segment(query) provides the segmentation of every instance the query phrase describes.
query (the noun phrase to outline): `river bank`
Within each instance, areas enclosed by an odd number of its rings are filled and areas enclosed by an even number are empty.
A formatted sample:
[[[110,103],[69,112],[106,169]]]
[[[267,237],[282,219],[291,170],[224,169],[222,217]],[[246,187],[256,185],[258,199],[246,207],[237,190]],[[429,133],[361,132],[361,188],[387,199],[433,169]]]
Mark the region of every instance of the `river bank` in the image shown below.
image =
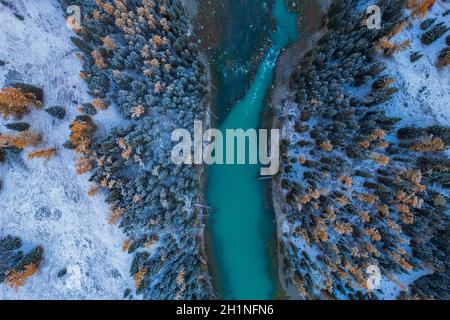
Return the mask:
[[[257,67],[270,45],[270,33],[274,26],[274,22],[271,13],[273,5],[273,0],[263,1],[242,1],[198,0],[197,11],[198,18],[194,26],[194,32],[200,40],[199,46],[210,62],[212,82],[211,91],[213,99],[211,107],[214,120],[219,124],[223,121],[236,103],[243,98],[255,76]]]

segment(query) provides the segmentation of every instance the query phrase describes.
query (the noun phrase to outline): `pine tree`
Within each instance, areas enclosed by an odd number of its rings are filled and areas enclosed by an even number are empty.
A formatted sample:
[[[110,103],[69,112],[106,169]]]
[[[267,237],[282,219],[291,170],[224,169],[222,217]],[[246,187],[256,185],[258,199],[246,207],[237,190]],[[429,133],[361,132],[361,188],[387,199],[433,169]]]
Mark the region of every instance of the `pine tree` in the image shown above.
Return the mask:
[[[105,36],[107,37],[102,38],[103,46],[109,50],[113,51],[114,50],[118,47],[117,46],[114,41],[114,40],[109,37],[109,36]]]
[[[45,111],[53,117],[57,118],[58,119],[62,119],[64,118],[66,114],[66,110],[63,107],[59,106],[55,106],[50,108],[45,109]]]
[[[101,53],[100,52],[95,50],[96,51],[92,51],[91,55],[94,59],[96,65],[98,69],[106,69],[108,66],[105,62],[103,57]]]
[[[99,186],[95,184],[91,186],[88,191],[88,195],[91,197],[95,196],[98,192],[99,188]]]
[[[9,285],[14,288],[17,288],[23,285],[25,281],[37,272],[38,268],[35,264],[31,263],[31,264],[24,266],[24,270],[23,271],[19,271],[13,270],[8,273],[5,278],[5,283]]]
[[[419,52],[413,52],[410,56],[410,60],[411,62],[415,62],[422,58],[423,56],[424,55]]]
[[[30,127],[31,126],[27,123],[23,122],[17,122],[13,123],[9,123],[5,125],[5,127],[11,130],[18,131],[18,132],[27,131]]]
[[[92,136],[96,129],[96,128],[90,117],[86,116],[79,116],[74,120],[70,126],[72,132],[69,138],[71,144],[78,153],[84,153],[88,151],[92,140]]]
[[[437,40],[447,32],[450,28],[448,27],[447,27],[443,22],[436,25],[431,29],[426,32],[421,36],[421,40],[425,45],[429,45],[436,41]]]
[[[444,48],[440,53],[438,57],[438,61],[437,61],[436,65],[438,68],[442,68],[450,65],[450,48],[448,47],[446,48]]]
[[[122,208],[111,208],[110,211],[110,216],[108,222],[109,224],[113,224],[117,223],[119,219],[123,216],[124,212],[124,209]]]

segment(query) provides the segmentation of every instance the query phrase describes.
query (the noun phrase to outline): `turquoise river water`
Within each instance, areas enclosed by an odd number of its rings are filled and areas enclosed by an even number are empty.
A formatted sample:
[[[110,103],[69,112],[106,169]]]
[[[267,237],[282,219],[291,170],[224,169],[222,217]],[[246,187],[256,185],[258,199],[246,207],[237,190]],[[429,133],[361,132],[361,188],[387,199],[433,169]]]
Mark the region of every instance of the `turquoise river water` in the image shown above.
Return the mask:
[[[208,225],[212,239],[212,247],[218,280],[219,293],[223,299],[253,299],[260,300],[271,299],[275,297],[277,284],[274,260],[275,252],[270,253],[269,244],[273,239],[275,231],[274,215],[265,205],[265,186],[263,181],[256,179],[259,175],[259,165],[211,165],[208,170],[207,200],[209,205],[214,208],[208,219]],[[264,101],[272,82],[276,60],[282,48],[298,38],[296,15],[288,12],[283,0],[275,0],[273,14],[276,24],[276,29],[270,35],[272,43],[265,56],[258,67],[255,77],[248,91],[243,99],[237,103],[219,127],[224,134],[226,129],[242,129],[259,128],[261,113],[265,107]]]

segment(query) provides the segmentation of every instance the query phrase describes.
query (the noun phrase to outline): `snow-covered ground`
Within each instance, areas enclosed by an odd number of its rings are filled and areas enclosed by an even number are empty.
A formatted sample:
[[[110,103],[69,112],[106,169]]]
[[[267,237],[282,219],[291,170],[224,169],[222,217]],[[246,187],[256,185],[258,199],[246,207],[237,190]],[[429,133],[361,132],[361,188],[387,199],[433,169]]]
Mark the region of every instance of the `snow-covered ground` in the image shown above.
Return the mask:
[[[383,59],[387,66],[386,73],[396,80],[393,86],[401,88],[385,106],[388,116],[403,117],[402,126],[416,125],[420,127],[439,124],[444,125],[450,125],[450,76],[449,67],[437,69],[435,65],[440,51],[446,47],[445,40],[447,33],[429,46],[422,44],[420,38],[424,31],[420,29],[420,23],[425,19],[411,18],[411,24],[391,40],[397,44],[408,39],[412,41],[411,47],[388,58]],[[435,24],[449,21],[449,16],[443,16],[444,12],[450,8],[448,4],[438,0],[425,18],[436,18]],[[422,58],[414,63],[410,62],[410,54],[418,51],[423,54]]]
[[[26,281],[25,285],[17,290],[0,283],[0,299],[121,299],[125,289],[134,287],[129,272],[131,256],[121,250],[125,237],[118,227],[107,225],[108,209],[102,196],[90,197],[86,193],[89,187],[88,176],[77,176],[74,169],[75,154],[61,146],[69,137],[69,123],[77,114],[76,105],[91,101],[85,85],[79,77],[81,64],[75,55],[76,51],[69,38],[74,34],[66,25],[63,13],[56,0],[13,0],[17,13],[25,17],[24,22],[14,16],[11,10],[0,4],[0,59],[8,63],[0,68],[0,89],[12,82],[23,82],[43,87],[46,107],[62,105],[68,113],[64,120],[56,120],[42,110],[34,110],[21,120],[31,124],[31,131],[43,134],[43,143],[39,148],[54,147],[58,149],[56,157],[46,162],[40,159],[26,160],[26,153],[32,149],[28,148],[15,158],[8,155],[7,163],[0,165],[0,178],[3,182],[3,188],[0,192],[0,237],[9,234],[21,237],[27,246],[43,245],[45,258],[38,272]],[[111,106],[107,111],[102,111],[93,118],[99,129],[98,133],[102,134],[122,121]],[[13,133],[4,127],[6,120],[0,120],[0,133]],[[57,274],[62,268],[67,268],[67,275],[58,279]]]

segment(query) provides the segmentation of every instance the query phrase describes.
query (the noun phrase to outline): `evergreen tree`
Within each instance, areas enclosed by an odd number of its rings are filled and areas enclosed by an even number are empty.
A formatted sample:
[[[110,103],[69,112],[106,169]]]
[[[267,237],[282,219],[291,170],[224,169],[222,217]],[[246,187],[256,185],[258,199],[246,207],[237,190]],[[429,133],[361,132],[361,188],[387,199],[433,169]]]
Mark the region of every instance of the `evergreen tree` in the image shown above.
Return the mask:
[[[5,127],[11,130],[17,131],[20,132],[28,130],[30,127],[31,126],[27,123],[23,122],[17,122],[13,123],[10,123],[5,125]]]
[[[64,108],[60,106],[56,106],[49,108],[45,109],[46,112],[52,116],[58,119],[62,119],[65,117],[66,113],[66,112]]]

